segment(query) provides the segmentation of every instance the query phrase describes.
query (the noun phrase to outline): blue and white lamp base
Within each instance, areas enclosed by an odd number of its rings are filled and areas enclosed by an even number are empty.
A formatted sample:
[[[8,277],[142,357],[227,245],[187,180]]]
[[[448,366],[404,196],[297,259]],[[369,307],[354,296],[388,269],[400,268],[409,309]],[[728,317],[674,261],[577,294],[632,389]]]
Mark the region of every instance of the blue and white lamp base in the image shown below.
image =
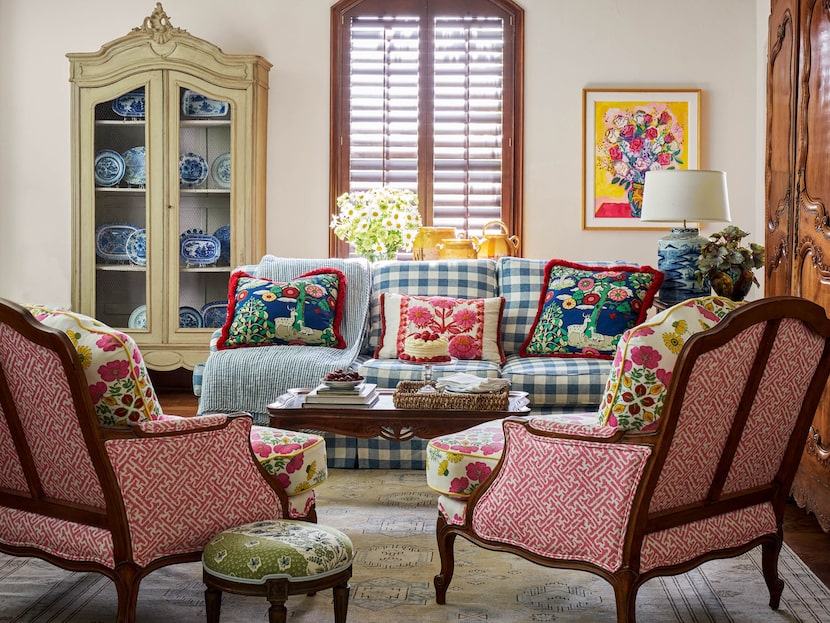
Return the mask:
[[[670,234],[660,239],[658,243],[658,269],[664,273],[664,280],[658,295],[662,302],[671,305],[678,303],[691,298],[706,296],[712,292],[708,280],[704,280],[702,286],[698,286],[695,274],[702,245],[709,241],[705,238],[700,236],[698,228],[672,228]]]

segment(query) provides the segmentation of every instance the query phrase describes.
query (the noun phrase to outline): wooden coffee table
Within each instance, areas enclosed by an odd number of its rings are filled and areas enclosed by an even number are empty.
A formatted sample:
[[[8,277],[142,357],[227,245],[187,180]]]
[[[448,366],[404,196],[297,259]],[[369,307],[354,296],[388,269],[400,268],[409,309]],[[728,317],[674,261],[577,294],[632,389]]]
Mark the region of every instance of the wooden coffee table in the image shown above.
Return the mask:
[[[294,389],[267,407],[272,427],[293,430],[308,430],[323,431],[361,438],[381,437],[393,441],[405,441],[416,437],[426,439],[458,431],[486,422],[524,413],[529,413],[529,407],[520,405],[511,391],[510,411],[486,410],[463,410],[397,409],[393,403],[393,389],[379,389],[380,399],[370,408],[358,408],[346,406],[302,407],[303,396],[311,389]]]

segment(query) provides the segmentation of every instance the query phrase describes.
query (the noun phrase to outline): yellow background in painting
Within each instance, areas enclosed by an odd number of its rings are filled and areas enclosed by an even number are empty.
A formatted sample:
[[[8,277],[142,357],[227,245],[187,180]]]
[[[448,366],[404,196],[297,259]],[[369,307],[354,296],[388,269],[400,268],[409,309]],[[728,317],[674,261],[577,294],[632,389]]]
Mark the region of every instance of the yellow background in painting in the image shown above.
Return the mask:
[[[675,164],[675,168],[684,169],[688,168],[688,150],[689,102],[621,101],[597,101],[595,105],[594,134],[595,138],[594,153],[594,211],[595,215],[601,204],[608,202],[620,203],[628,201],[627,190],[622,187],[611,183],[614,173],[603,166],[604,155],[601,148],[606,131],[611,128],[613,118],[620,113],[633,113],[641,109],[655,116],[659,116],[664,111],[669,111],[674,121],[673,125],[682,129],[682,138],[679,142],[681,150],[680,157],[682,165]]]

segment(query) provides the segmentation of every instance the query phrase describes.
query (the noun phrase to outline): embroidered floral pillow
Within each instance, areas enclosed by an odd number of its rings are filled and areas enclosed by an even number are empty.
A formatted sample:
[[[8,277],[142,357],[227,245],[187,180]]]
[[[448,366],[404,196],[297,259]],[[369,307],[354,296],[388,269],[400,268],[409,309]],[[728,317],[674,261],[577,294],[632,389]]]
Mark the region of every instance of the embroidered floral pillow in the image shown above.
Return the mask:
[[[631,267],[627,266],[597,267],[572,263],[556,259],[548,262],[536,317],[529,336],[522,345],[519,352],[523,356],[586,357],[611,359],[623,332],[644,320],[663,279],[663,273],[650,267]]]
[[[740,304],[725,298],[709,296],[685,301],[661,312],[648,321],[626,332],[621,338],[598,412],[599,425],[618,426],[632,430],[647,430],[654,427],[661,413],[674,366],[681,349],[689,337],[714,326]]]
[[[218,350],[250,346],[287,345],[322,346],[344,349],[347,344],[340,332],[340,328],[345,300],[346,277],[341,271],[331,268],[321,268],[284,283],[255,277],[243,272],[236,272],[231,275],[229,286],[229,301],[227,317],[216,346]]]
[[[123,425],[159,419],[162,413],[159,403],[138,347],[129,335],[111,328],[96,319],[66,310],[36,305],[27,307],[37,320],[43,324],[62,331],[67,334],[78,353],[89,385],[89,390],[99,422],[104,425]]]
[[[374,355],[378,359],[397,359],[403,352],[404,340],[408,335],[428,329],[448,338],[450,355],[458,359],[483,360],[501,363],[505,360],[500,338],[504,299],[500,297],[480,299],[467,299],[444,297],[413,296],[383,292],[380,297],[382,332],[379,346]]]

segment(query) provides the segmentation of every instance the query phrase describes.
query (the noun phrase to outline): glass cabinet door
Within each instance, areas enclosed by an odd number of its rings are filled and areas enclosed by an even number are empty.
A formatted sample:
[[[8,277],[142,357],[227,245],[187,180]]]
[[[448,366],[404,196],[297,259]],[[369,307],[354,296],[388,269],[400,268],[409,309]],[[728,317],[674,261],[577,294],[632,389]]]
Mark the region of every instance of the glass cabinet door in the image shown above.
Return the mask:
[[[187,334],[189,329],[222,327],[225,319],[228,304],[227,295],[232,253],[232,164],[233,151],[231,130],[234,112],[233,93],[217,94],[215,87],[209,92],[206,85],[195,86],[192,78],[185,87],[173,74],[171,91],[178,93],[178,105],[174,116],[178,131],[177,135],[175,177],[178,194],[178,214],[174,233],[179,239],[171,248],[177,249],[177,292],[175,313],[178,320],[178,331]]]
[[[92,154],[84,162],[92,169],[91,175],[94,186],[92,218],[94,255],[94,316],[109,326],[145,331],[149,330],[148,270],[149,258],[147,174],[146,163],[148,88],[146,84],[140,87],[122,89],[113,97],[94,103]]]

